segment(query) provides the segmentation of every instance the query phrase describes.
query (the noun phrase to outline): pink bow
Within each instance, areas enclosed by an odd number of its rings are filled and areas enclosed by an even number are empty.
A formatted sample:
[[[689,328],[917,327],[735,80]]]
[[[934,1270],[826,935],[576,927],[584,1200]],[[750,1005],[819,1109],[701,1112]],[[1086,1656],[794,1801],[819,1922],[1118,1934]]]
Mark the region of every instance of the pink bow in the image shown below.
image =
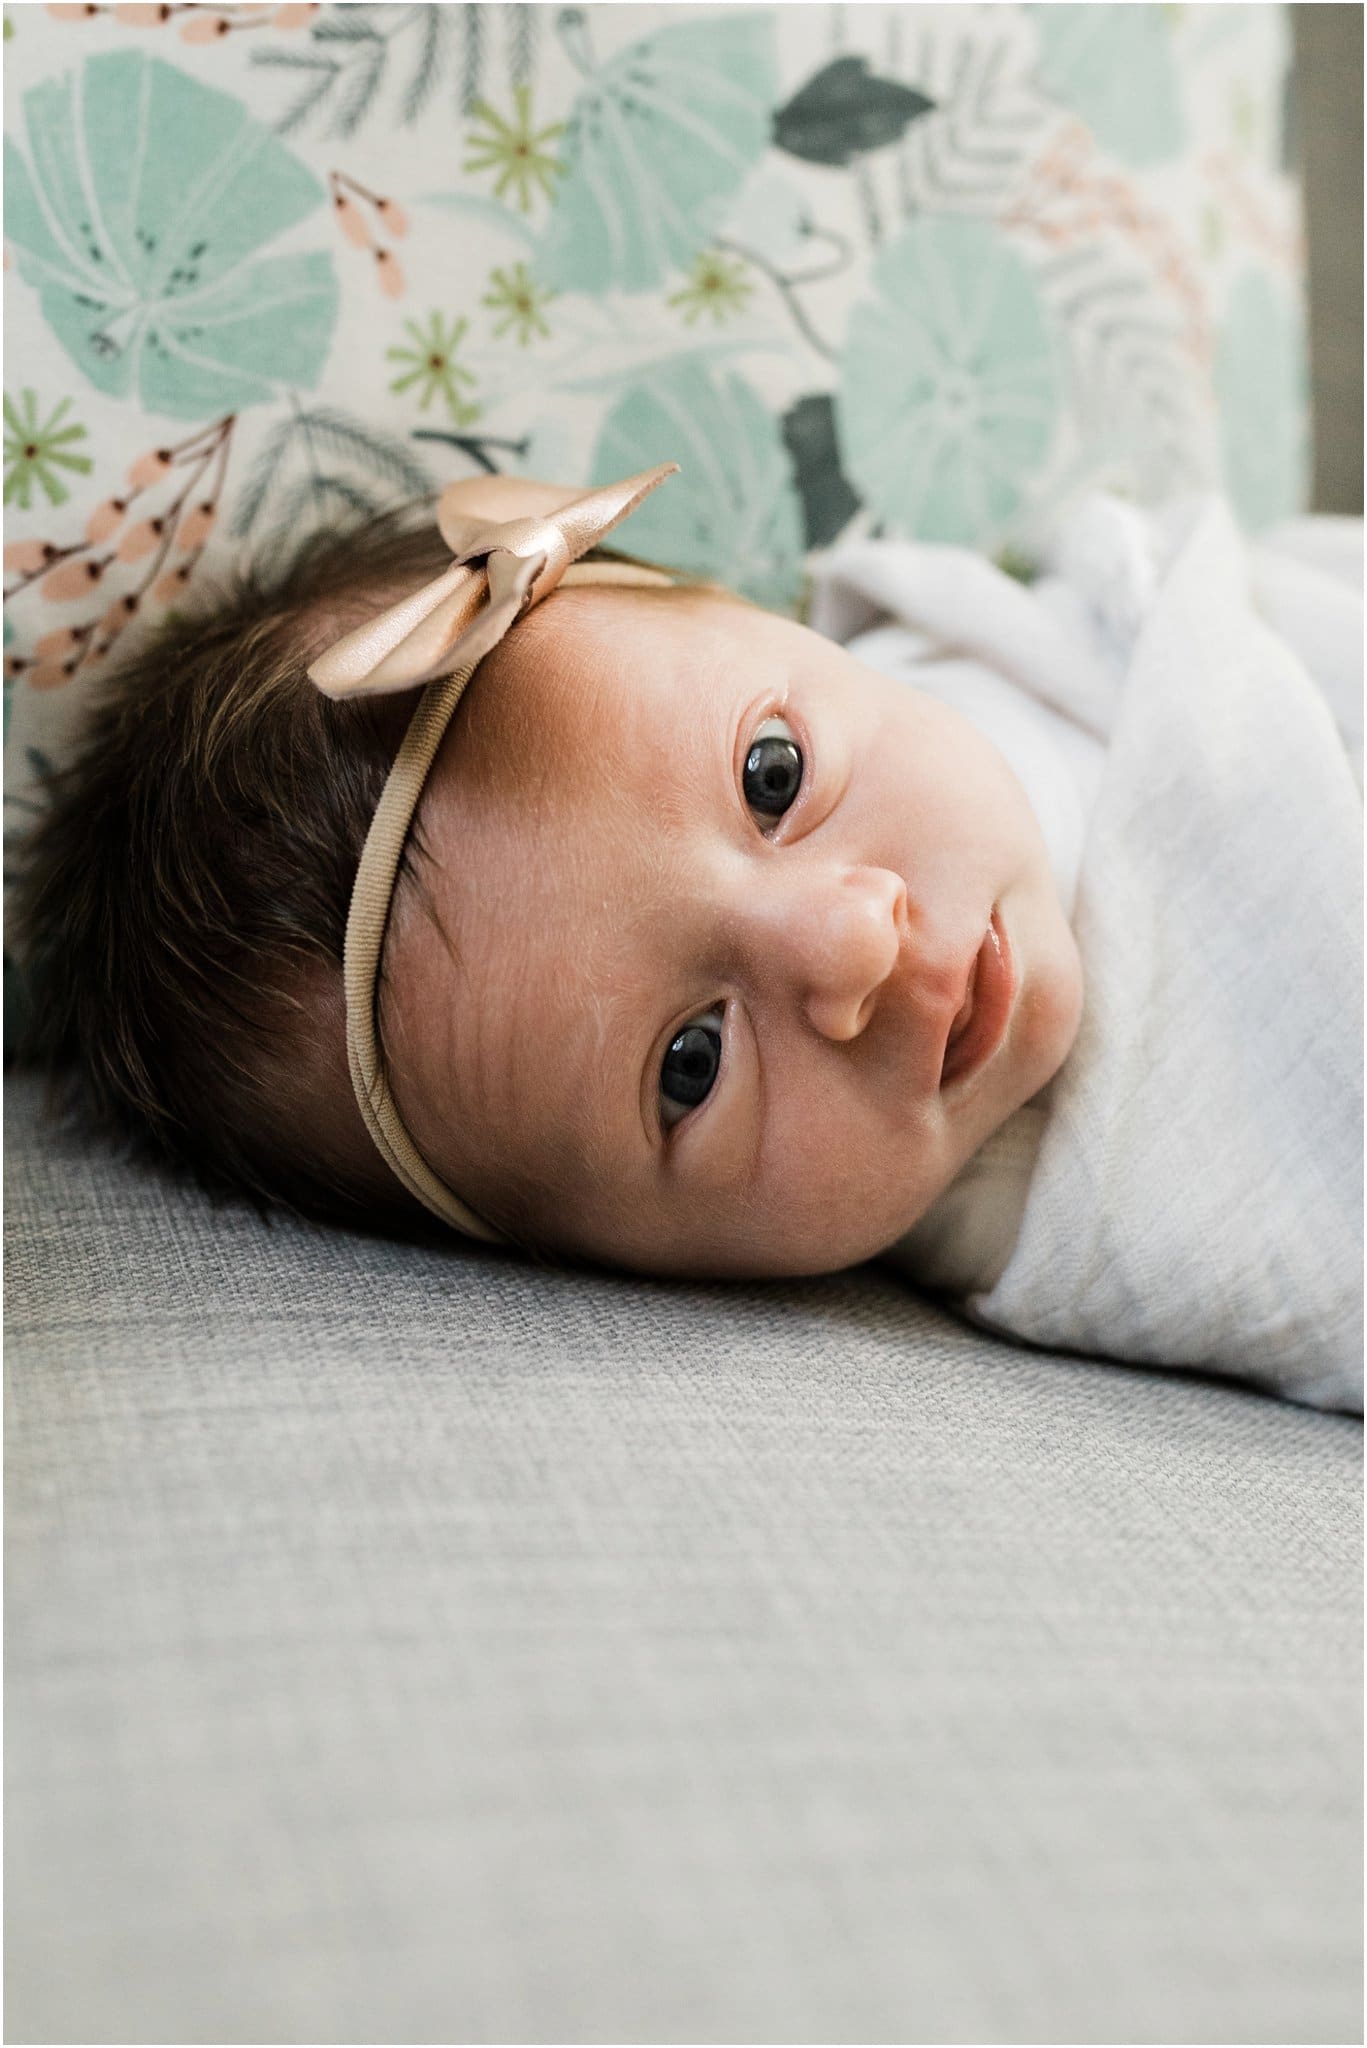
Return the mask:
[[[308,674],[322,692],[336,699],[401,691],[477,664],[498,644],[522,611],[549,595],[572,565],[625,518],[679,466],[671,462],[567,501],[550,513],[498,522],[457,510],[461,486],[447,486],[438,503],[438,528],[453,554],[453,564],[437,578],[339,639],[314,661]]]

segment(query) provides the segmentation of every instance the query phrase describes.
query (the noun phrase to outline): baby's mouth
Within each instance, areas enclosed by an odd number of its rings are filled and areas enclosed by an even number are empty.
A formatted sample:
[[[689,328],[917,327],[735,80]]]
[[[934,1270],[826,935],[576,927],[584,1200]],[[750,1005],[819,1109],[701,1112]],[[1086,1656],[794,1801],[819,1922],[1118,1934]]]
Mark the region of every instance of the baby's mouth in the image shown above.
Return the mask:
[[[947,1038],[942,1073],[941,1086],[953,1051],[972,1017],[974,1006],[974,996],[982,949],[975,955],[969,974],[964,1001],[953,1018]]]
[[[942,1064],[939,1087],[943,1090],[985,1063],[1003,1039],[1016,995],[1016,977],[1014,960],[998,911],[994,908],[988,929],[969,970],[964,999],[950,1024]]]

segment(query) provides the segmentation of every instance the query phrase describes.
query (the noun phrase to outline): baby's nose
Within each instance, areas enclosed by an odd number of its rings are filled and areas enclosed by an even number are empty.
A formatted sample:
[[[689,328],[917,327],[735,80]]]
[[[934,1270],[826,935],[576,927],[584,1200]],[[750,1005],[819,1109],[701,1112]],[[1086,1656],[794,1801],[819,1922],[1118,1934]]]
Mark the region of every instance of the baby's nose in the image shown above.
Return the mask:
[[[791,936],[799,999],[811,1026],[832,1041],[851,1041],[866,1029],[877,1007],[879,993],[896,964],[907,919],[907,891],[902,878],[887,869],[859,866],[822,878],[805,897],[797,895]]]

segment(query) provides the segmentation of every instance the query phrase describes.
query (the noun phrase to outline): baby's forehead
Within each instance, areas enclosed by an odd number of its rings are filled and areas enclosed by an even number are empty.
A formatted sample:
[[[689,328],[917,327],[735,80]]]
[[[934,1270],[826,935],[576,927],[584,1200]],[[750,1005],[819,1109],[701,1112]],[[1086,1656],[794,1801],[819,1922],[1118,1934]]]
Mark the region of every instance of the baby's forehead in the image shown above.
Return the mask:
[[[658,895],[690,825],[733,798],[734,766],[729,757],[747,709],[778,708],[795,674],[812,669],[827,643],[791,623],[722,594],[696,590],[638,591],[581,588],[558,592],[522,620],[476,674],[438,756],[417,820],[425,851],[449,879],[462,924],[492,938],[488,927],[514,912],[525,925],[572,916],[581,928],[592,915],[609,936],[629,924],[630,890]]]
[[[795,628],[725,594],[694,588],[628,590],[580,587],[561,590],[526,616],[479,670],[470,687],[466,735],[486,758],[504,755],[515,772],[524,764],[527,741],[538,733],[543,743],[577,751],[583,742],[606,739],[624,719],[635,722],[668,707],[687,711],[734,677],[738,660],[766,642],[775,647]]]

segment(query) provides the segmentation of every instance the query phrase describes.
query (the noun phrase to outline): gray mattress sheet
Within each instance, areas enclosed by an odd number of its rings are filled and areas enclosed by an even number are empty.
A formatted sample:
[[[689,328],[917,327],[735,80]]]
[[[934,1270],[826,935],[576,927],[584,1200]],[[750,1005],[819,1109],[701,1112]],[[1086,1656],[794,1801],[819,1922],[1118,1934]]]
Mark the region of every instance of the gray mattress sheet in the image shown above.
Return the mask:
[[[635,1284],[261,1220],[38,1126],[30,1084],[7,1088],[6,2038],[21,2042],[1341,2042],[1361,2039],[1361,1426],[1214,1383],[1022,1352],[966,1331],[880,1273],[764,1289]]]

